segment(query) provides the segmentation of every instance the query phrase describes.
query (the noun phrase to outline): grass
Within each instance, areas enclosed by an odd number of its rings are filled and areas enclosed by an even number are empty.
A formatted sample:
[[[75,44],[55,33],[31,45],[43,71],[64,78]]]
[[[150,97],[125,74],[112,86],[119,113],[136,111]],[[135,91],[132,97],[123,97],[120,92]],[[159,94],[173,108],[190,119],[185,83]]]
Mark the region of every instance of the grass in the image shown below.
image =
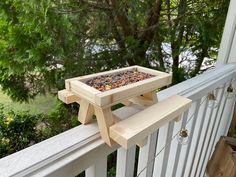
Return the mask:
[[[55,106],[57,101],[56,97],[52,95],[42,95],[38,96],[33,100],[29,101],[29,103],[22,103],[14,102],[5,94],[0,90],[0,104],[3,104],[4,106],[4,112],[8,112],[12,110],[17,112],[20,111],[29,111],[31,114],[46,113],[50,112]]]

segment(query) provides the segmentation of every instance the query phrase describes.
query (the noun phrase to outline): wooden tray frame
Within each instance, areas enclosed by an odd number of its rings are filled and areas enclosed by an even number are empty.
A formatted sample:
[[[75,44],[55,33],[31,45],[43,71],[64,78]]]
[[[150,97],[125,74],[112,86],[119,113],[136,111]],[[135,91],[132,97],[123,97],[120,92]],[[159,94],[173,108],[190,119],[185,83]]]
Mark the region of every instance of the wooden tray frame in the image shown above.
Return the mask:
[[[130,67],[104,72],[68,79],[65,82],[66,86],[66,90],[70,91],[75,94],[82,98],[83,98],[89,101],[90,103],[100,107],[108,107],[115,104],[119,103],[123,100],[125,100],[141,94],[147,93],[151,91],[153,91],[164,86],[171,84],[171,80],[172,78],[171,74],[166,73],[146,68],[138,66],[133,66],[131,67]],[[124,71],[128,71],[129,70],[135,70],[146,73],[150,74],[155,75],[154,77],[150,78],[134,83],[124,86],[106,91],[102,92],[92,87],[91,87],[85,83],[87,80],[98,76],[110,74],[119,73]]]

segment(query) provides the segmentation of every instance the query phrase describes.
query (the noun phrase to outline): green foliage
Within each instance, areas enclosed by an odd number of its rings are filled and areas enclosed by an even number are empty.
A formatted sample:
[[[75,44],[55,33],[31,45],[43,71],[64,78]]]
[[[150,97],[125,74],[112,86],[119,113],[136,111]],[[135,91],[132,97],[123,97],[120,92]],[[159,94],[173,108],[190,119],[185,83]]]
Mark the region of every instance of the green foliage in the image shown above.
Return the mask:
[[[6,155],[20,150],[27,147],[32,144],[36,143],[38,141],[37,132],[36,126],[39,118],[39,115],[30,115],[26,112],[22,112],[18,114],[13,113],[15,112],[10,112],[10,113],[6,115],[0,114],[0,141],[1,139],[0,146],[0,158]]]
[[[2,103],[4,106],[4,112],[6,113],[12,110],[13,111],[17,112],[18,111],[29,111],[30,114],[36,114],[45,113],[45,114],[50,112],[53,110],[57,103],[57,98],[54,96],[56,95],[48,95],[50,94],[44,95],[40,95],[36,96],[34,100],[30,100],[29,103],[25,103],[13,102],[10,98],[10,97],[5,94],[2,93],[1,88],[0,90],[0,104]]]
[[[64,80],[71,77],[87,74],[104,70],[108,70],[129,65],[133,65],[137,64],[164,71],[172,71],[174,76],[173,79],[174,84],[196,75],[201,72],[201,66],[205,57],[216,58],[223,28],[229,0],[206,0],[194,1],[180,0],[172,1],[168,0],[164,1],[149,0],[145,1],[137,1],[133,0],[129,1],[80,1],[68,0],[64,1],[46,0],[39,1],[35,0],[21,1],[23,0],[1,0],[0,5],[0,83],[4,92],[11,96],[14,101],[27,101],[40,93],[44,93],[50,91],[54,92],[64,87]],[[182,62],[188,63],[183,67]],[[191,56],[187,55],[191,52]]]
[[[37,1],[37,0],[24,1],[18,0],[7,0],[1,2],[2,7],[0,11],[0,15],[1,19],[0,24],[0,52],[0,83],[4,91],[11,96],[13,100],[20,101],[25,101],[33,97],[39,93],[44,93],[47,89],[60,87],[60,79],[64,78],[63,72],[66,70],[68,74],[72,72],[78,74],[83,70],[80,63],[78,68],[78,59],[74,56],[77,49],[80,38],[75,36],[73,26],[73,20],[68,15],[58,13],[56,4],[50,0]],[[72,65],[78,69],[76,70],[67,70],[66,68]],[[66,67],[58,68],[58,64],[62,64]]]
[[[0,158],[25,148],[43,140],[62,132],[71,128],[78,125],[77,116],[75,108],[71,108],[67,109],[67,105],[60,104],[55,110],[48,115],[42,114],[33,115],[28,112],[14,112],[12,111],[6,114],[3,112],[4,106],[0,104]]]
[[[107,176],[110,177],[115,177],[116,175],[116,169],[117,168],[113,167],[108,171]]]
[[[44,115],[41,120],[43,124],[48,125],[40,132],[43,138],[44,139],[56,135],[60,133],[76,126],[79,125],[78,119],[77,115],[78,107],[77,105],[70,105],[62,104],[63,103],[59,104],[58,105],[55,110],[48,114],[49,115]]]

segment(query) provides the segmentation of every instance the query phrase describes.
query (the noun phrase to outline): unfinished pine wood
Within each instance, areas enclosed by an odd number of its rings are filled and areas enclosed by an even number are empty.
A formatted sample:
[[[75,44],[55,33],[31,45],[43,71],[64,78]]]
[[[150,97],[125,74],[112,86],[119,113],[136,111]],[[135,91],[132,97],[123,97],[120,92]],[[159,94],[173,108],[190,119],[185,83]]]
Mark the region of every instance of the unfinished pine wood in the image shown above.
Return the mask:
[[[129,106],[133,104],[132,102],[128,100],[123,100],[125,101],[121,101],[122,104],[126,106]]]
[[[123,68],[111,71],[103,72],[95,74],[68,79],[65,81],[66,87],[67,90],[70,91],[80,97],[85,98],[91,103],[101,107],[108,107],[112,105],[116,104],[144,93],[150,92],[159,88],[170,84],[171,82],[171,78],[172,78],[171,74],[166,73],[138,66],[133,66],[131,67]],[[114,89],[109,90],[107,91],[101,92],[87,85],[85,82],[89,79],[99,76],[109,74],[119,73],[128,70],[136,70],[150,74],[154,75],[154,77],[150,78],[134,83]]]
[[[121,120],[121,118],[112,113],[114,123],[120,122]]]
[[[91,122],[92,122],[92,120],[94,113],[94,109],[93,105],[88,102],[87,100],[83,99],[82,99],[80,103],[80,107],[78,116],[79,120],[82,124],[87,124]]]
[[[72,93],[65,89],[64,90],[58,91],[58,98],[62,101],[67,104],[70,104],[75,102],[79,103],[80,102],[80,98]]]
[[[153,101],[142,96],[138,96],[130,99],[128,100],[133,103],[138,105],[149,106],[153,104]]]
[[[148,106],[153,105],[153,104],[158,102],[157,95],[156,96],[156,91],[151,91],[153,92],[149,92],[144,94],[140,96],[135,97],[128,100],[135,104],[144,106]]]
[[[152,69],[139,66],[135,67],[137,68],[137,71],[147,73],[154,75],[163,75],[167,74],[168,75],[167,73],[156,70],[154,70]],[[170,80],[167,82],[171,83],[171,77],[170,79],[169,77]]]
[[[141,141],[149,135],[155,131],[161,126],[175,119],[177,115],[180,115],[190,107],[192,101],[186,98],[176,95],[173,96],[161,102],[155,104],[136,114],[132,116],[125,120],[121,121],[110,127],[110,137],[123,147],[128,148],[133,145],[137,143],[135,142]]]
[[[103,140],[109,145],[111,146],[113,142],[109,136],[109,127],[115,123],[113,122],[119,122],[119,118],[112,115],[111,110],[111,106],[119,103],[123,103],[126,105],[137,104],[145,107],[150,106],[157,102],[156,89],[167,85],[171,83],[171,74],[169,74],[162,72],[137,66],[133,66],[131,67],[123,68],[115,70],[84,76],[72,78],[65,81],[66,91],[71,94],[71,98],[69,99],[75,98],[72,95],[74,95],[78,98],[80,98],[80,103],[79,120],[82,124],[86,124],[92,121],[92,118],[95,112]],[[123,72],[129,70],[133,70],[142,72],[154,75],[155,76],[135,83],[130,84],[117,88],[102,92],[86,84],[86,80],[103,75],[118,73]],[[146,143],[145,137],[139,141],[141,142],[135,142],[141,146],[142,146]],[[70,100],[65,100],[65,96],[61,99],[69,103]]]
[[[97,73],[83,76],[72,78],[70,78],[74,80],[78,80],[82,82],[88,81],[87,80],[92,78],[94,77],[98,77],[98,76],[111,74],[118,73],[125,71],[136,69],[138,67],[140,67],[136,65],[134,66],[126,67],[118,69],[107,71]]]
[[[113,114],[112,113],[111,108],[107,108],[103,109],[96,107],[94,107],[95,111],[95,114],[97,119],[98,125],[102,139],[110,146],[112,146],[116,143],[111,139],[110,140],[109,131],[109,127],[114,124]]]
[[[70,82],[70,87],[72,92],[80,97],[85,99],[92,103],[95,103],[95,95],[99,93],[100,93],[100,91],[95,89],[95,88],[89,86],[85,84],[80,84],[82,83],[76,80],[74,80]]]
[[[87,75],[83,76],[76,77],[68,79],[65,80],[65,86],[66,90],[71,90],[71,82],[76,82],[82,85],[88,85],[84,83],[89,79],[103,75],[106,75],[115,73],[119,73],[124,71],[133,70],[137,68],[139,66],[134,65],[136,66],[127,67],[114,70],[108,71],[92,74]],[[93,90],[92,93],[94,92]]]
[[[145,146],[148,142],[148,137],[145,138],[140,141],[137,141],[136,144],[138,146],[141,148]]]
[[[136,104],[146,106],[150,106],[158,102],[157,95],[156,96],[156,91],[154,91],[146,93],[139,97],[141,97],[141,99],[138,103],[137,101]],[[148,142],[148,137],[146,137],[140,141],[139,141],[135,144],[141,148],[145,146]]]
[[[162,75],[160,76],[151,78],[144,80],[131,84],[118,88],[103,92],[101,92],[95,95],[95,100],[96,104],[102,107],[104,107],[110,105],[116,104],[122,101],[122,100],[132,98],[141,94],[145,93],[150,92],[157,89],[167,85],[170,84],[169,81],[171,77],[171,75]]]
[[[143,97],[147,98],[153,101],[153,103],[154,103],[158,102],[157,93],[156,95],[156,90],[146,93],[143,94]]]

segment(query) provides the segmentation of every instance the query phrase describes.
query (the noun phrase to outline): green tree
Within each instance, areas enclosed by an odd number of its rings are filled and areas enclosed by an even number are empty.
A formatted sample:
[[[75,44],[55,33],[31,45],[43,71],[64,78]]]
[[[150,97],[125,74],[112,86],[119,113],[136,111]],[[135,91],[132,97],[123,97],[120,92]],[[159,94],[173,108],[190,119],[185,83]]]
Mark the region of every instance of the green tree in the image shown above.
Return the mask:
[[[21,0],[1,0],[0,21],[0,83],[4,91],[8,93],[14,99],[18,101],[24,101],[38,94],[54,88],[62,88],[64,83],[64,79],[84,74],[136,64],[145,66],[164,71],[173,71],[173,84],[180,82],[201,72],[201,67],[205,57],[216,58],[216,54],[220,41],[223,28],[229,0],[164,0],[151,0],[141,1],[131,0],[127,1],[121,0],[103,0],[99,1],[95,0],[88,1],[82,0],[67,0],[63,1],[49,0],[38,1],[34,0],[25,1]]]
[[[77,20],[66,14],[62,13],[57,10],[57,5],[53,1],[47,0],[40,1],[34,0],[27,1],[17,0],[7,0],[5,1],[1,1],[0,20],[0,75],[0,82],[3,90],[11,96],[15,101],[25,101],[33,97],[39,93],[42,93],[51,88],[58,88],[62,83],[61,79],[71,75],[81,74],[83,71],[83,63],[81,55],[83,55],[84,49],[79,46],[81,41],[84,40],[82,36],[78,35],[79,31],[85,28],[82,21],[77,26]]]

